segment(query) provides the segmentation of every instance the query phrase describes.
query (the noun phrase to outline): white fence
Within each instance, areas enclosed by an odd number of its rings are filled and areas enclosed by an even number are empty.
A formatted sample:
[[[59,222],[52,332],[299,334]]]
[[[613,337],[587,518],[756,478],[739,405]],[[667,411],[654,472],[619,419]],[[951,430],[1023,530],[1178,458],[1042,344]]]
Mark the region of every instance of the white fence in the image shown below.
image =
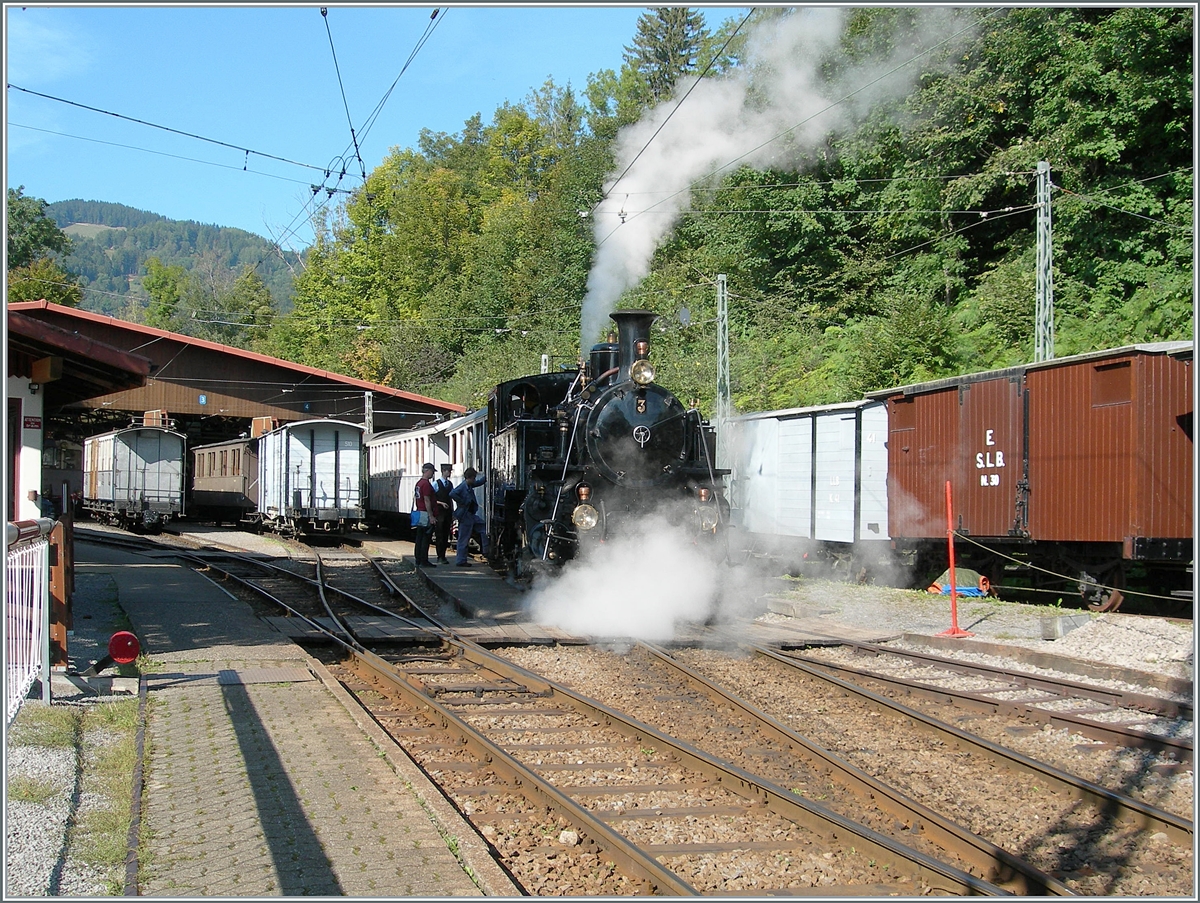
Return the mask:
[[[50,518],[7,524],[6,533],[7,552],[5,570],[6,595],[5,626],[6,660],[5,684],[6,698],[6,724],[11,724],[35,680],[41,679],[43,701],[50,702],[50,614],[49,533],[55,524]]]

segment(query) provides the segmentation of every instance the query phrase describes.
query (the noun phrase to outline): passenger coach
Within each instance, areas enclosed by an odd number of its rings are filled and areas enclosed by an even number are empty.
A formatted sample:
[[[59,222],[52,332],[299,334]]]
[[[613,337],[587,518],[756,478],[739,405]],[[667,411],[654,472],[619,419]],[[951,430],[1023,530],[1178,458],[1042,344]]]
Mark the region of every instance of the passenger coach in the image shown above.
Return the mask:
[[[486,410],[479,410],[462,416],[409,430],[397,430],[375,434],[366,440],[368,483],[368,514],[371,524],[403,532],[408,530],[416,485],[424,462],[433,463],[439,472],[442,464],[451,463],[456,483],[460,481],[465,467],[472,467],[480,474],[488,474]]]
[[[237,523],[257,511],[259,494],[258,439],[239,438],[223,442],[194,447],[192,451],[192,488],[190,514],[194,519]]]

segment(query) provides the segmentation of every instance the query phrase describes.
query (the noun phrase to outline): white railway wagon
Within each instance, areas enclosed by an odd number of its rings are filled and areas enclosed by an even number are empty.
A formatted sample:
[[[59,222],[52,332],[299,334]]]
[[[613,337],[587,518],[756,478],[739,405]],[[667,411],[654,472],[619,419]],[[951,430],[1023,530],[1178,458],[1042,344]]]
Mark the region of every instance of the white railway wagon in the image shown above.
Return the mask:
[[[86,438],[84,446],[84,507],[97,519],[129,529],[159,532],[170,521],[184,515],[185,436],[164,427],[134,426]]]
[[[367,439],[368,501],[368,516],[373,525],[402,530],[408,529],[416,482],[420,479],[422,465],[427,462],[435,464],[439,474],[442,463],[452,464],[455,482],[461,481],[464,468],[471,466],[480,474],[487,474],[486,408],[453,419],[409,430],[396,430],[376,434]]]
[[[880,562],[888,549],[887,441],[888,429],[886,406],[876,401],[864,401],[748,414],[732,419],[727,427],[734,456],[730,478],[731,520],[745,535],[751,547],[801,560],[850,561],[861,567]]]
[[[289,535],[340,534],[365,528],[363,490],[365,476],[362,426],[344,421],[316,419],[288,424],[260,436],[258,451],[259,520],[263,526]]]

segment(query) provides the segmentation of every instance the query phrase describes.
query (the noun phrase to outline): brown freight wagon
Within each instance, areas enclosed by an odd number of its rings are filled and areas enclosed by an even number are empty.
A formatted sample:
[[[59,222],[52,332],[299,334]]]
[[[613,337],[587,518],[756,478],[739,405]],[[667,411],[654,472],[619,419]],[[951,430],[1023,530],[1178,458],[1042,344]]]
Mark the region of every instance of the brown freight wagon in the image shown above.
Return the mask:
[[[1192,343],[1176,342],[1129,346],[870,393],[869,397],[887,401],[889,418],[889,531],[896,549],[911,553],[920,571],[944,569],[947,557],[946,481],[951,483],[957,561],[1001,583],[1016,571],[1028,576],[1033,586],[1067,593],[1077,588],[1096,607],[1115,607],[1135,561],[1145,591],[1168,594],[1190,584],[1186,572],[1193,556],[1193,400]]]

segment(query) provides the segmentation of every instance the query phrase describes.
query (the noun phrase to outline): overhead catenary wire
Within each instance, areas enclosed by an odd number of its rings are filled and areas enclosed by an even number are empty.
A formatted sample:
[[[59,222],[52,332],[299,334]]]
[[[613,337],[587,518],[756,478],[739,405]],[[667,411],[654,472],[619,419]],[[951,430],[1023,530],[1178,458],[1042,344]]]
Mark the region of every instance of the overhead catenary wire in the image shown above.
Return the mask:
[[[317,171],[325,172],[325,168],[227,142],[110,111],[25,88],[8,82],[5,86],[25,93],[94,112],[208,143],[239,151],[247,156],[251,155]]]
[[[431,37],[433,33],[445,18],[449,11],[438,8],[433,10],[424,32],[406,60],[396,78],[366,120],[362,131],[362,135],[364,139],[377,120],[378,116],[402,77],[421,50]]]
[[[305,181],[259,170],[253,170],[246,167],[195,158],[142,147],[46,129],[15,122],[8,122],[9,126],[87,142],[111,146],[198,164],[248,173],[295,184],[310,184]],[[347,194],[351,193],[343,190]]]
[[[324,22],[329,42],[335,70],[342,98],[356,160],[359,164],[361,176],[364,183],[367,177],[352,119],[346,95],[344,83],[341,74],[328,17],[327,7],[320,7],[320,13]]]

